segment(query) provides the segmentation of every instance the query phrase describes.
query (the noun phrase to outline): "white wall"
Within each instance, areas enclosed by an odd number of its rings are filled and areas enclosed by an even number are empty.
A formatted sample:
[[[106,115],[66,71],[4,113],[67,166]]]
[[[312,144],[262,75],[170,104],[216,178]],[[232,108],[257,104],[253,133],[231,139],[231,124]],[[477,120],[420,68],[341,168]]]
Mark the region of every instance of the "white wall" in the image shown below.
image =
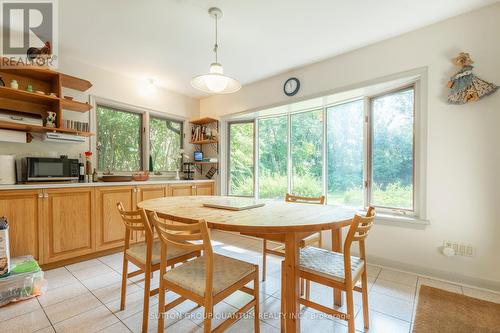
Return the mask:
[[[469,52],[476,63],[475,73],[484,79],[500,84],[500,45],[497,40],[500,30],[500,3],[342,55],[246,86],[239,93],[209,97],[200,101],[200,116],[217,117],[267,106],[283,104],[368,81],[421,67],[428,67],[428,164],[427,169],[428,215],[431,224],[423,229],[377,224],[368,240],[368,252],[373,261],[392,264],[399,267],[445,278],[500,290],[500,206],[497,202],[500,195],[500,150],[498,146],[500,142],[500,92],[477,102],[462,106],[447,105],[446,100],[448,78],[456,70],[448,60],[461,51]],[[478,249],[474,258],[459,257],[447,258],[438,251],[444,239],[472,243]],[[286,97],[282,92],[282,84],[289,76],[297,76],[301,81],[301,91],[293,98]]]
[[[63,95],[69,95],[80,101],[89,101],[89,94],[111,100],[172,115],[183,117],[187,119],[197,118],[199,114],[199,102],[195,99],[159,88],[153,93],[148,95],[143,93],[141,86],[144,82],[134,80],[124,75],[113,73],[97,67],[70,59],[61,54],[58,71],[88,80],[94,84],[92,88],[84,93],[64,88]],[[14,154],[18,157],[29,156],[58,156],[62,154],[67,155],[71,158],[77,158],[79,154],[90,149],[89,139],[86,143],[79,144],[43,143],[40,134],[34,134],[35,138],[32,143],[12,143],[0,142],[0,154]],[[92,113],[81,113],[63,110],[63,118],[88,122]]]

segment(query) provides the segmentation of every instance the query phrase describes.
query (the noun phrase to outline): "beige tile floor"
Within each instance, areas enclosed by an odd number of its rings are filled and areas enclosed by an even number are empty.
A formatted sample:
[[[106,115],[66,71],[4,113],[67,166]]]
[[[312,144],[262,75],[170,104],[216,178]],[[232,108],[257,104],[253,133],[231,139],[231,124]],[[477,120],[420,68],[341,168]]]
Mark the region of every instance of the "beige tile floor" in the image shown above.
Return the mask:
[[[144,282],[141,275],[128,280],[126,309],[119,312],[122,257],[119,253],[51,270],[44,272],[48,282],[47,291],[39,297],[0,308],[0,332],[141,332],[143,289]],[[369,282],[370,332],[396,333],[401,332],[410,333],[419,286],[424,284],[466,295],[500,303],[500,294],[449,283],[422,277],[416,275],[370,265],[368,269]],[[280,290],[280,259],[270,256],[268,263],[268,276],[266,282],[262,283],[260,296],[261,308],[261,332],[279,332]],[[214,246],[216,252],[259,264],[261,260],[260,250],[262,245],[260,241],[227,233],[213,232]],[[201,321],[202,309],[196,307],[194,303],[185,302],[171,311],[166,323],[165,332],[202,332]],[[328,317],[311,309],[303,308],[301,326],[302,332],[347,332],[347,327],[344,321]],[[243,293],[237,293],[227,298],[215,308],[218,314],[232,312],[247,302],[250,296]],[[332,292],[326,288],[312,283],[311,299],[329,306],[332,302]],[[239,321],[230,328],[229,332],[253,332],[253,320],[250,316]],[[158,297],[154,296],[150,302],[150,313],[149,330],[157,333],[157,322],[153,315],[157,312]],[[363,320],[361,310],[361,297],[355,296],[356,329],[363,333]],[[152,286],[158,286],[158,274],[154,274]],[[166,295],[168,301],[176,296],[171,292]],[[220,319],[215,319],[214,324],[220,323]]]

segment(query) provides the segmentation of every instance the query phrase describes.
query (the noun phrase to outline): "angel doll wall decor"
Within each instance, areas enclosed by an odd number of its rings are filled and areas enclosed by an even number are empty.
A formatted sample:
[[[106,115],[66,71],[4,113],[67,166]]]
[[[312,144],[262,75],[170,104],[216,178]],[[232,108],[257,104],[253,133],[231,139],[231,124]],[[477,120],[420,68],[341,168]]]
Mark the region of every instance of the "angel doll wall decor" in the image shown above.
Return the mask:
[[[494,84],[483,80],[473,74],[472,70],[473,68],[472,64],[474,63],[468,53],[461,52],[457,57],[452,59],[453,64],[461,68],[457,73],[451,77],[448,86],[451,90],[447,100],[451,104],[464,104],[469,102],[476,101],[497,91],[498,87]]]

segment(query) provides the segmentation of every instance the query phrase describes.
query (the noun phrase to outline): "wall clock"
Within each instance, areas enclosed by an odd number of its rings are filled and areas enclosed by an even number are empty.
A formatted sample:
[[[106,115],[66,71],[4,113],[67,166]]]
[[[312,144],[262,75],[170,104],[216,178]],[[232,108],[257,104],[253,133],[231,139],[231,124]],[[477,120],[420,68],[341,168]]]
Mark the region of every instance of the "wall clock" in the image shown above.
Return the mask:
[[[300,87],[300,82],[297,78],[293,77],[291,78],[290,78],[284,83],[283,90],[286,96],[294,96],[299,91]]]

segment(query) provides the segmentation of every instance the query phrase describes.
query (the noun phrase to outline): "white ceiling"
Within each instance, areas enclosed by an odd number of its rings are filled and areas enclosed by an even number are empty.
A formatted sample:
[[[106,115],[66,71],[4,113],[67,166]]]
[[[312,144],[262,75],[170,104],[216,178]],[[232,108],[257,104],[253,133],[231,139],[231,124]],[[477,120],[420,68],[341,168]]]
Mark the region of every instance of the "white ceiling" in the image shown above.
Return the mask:
[[[213,21],[207,14],[208,7],[217,6],[222,9],[224,15],[219,24],[219,59],[227,75],[237,78],[244,85],[280,73],[398,35],[497,1],[492,0],[322,0],[81,0],[59,0],[61,16],[60,23],[60,52],[64,56],[139,79],[153,78],[164,88],[197,98],[207,96],[189,86],[193,76],[207,72],[209,64],[213,61]]]

